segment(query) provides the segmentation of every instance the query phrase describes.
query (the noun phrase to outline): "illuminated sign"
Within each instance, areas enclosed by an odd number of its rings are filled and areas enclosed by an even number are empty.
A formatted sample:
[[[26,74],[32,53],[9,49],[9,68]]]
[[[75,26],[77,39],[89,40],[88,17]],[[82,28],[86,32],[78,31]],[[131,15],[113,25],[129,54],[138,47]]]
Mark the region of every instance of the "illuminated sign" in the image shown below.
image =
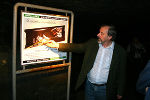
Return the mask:
[[[51,15],[38,13],[26,12],[22,12],[22,19],[21,26],[22,24],[21,31],[21,65],[25,65],[30,64],[47,62],[51,61],[55,61],[60,60],[67,59],[67,53],[65,52],[61,52],[56,48],[52,48],[48,47],[45,45],[46,41],[52,41],[50,40],[60,43],[66,43],[68,42],[69,18],[68,16],[56,15]]]

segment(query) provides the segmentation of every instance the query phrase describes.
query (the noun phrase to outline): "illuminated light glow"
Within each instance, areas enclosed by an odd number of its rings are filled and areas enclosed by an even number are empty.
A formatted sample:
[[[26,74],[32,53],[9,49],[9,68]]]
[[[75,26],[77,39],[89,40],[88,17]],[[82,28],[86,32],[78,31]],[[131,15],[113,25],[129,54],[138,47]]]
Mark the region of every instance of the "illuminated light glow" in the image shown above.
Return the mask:
[[[45,62],[54,61],[60,60],[67,59],[67,53],[58,51],[58,49],[49,47],[47,44],[51,44],[54,45],[54,42],[65,43],[69,42],[68,41],[69,27],[69,17],[67,16],[62,15],[58,16],[60,15],[45,14],[36,12],[34,13],[26,12],[22,12],[22,28],[21,47],[21,65],[32,64],[37,63],[41,63]]]
[[[36,31],[42,31],[47,29],[36,29],[38,30],[33,30]]]

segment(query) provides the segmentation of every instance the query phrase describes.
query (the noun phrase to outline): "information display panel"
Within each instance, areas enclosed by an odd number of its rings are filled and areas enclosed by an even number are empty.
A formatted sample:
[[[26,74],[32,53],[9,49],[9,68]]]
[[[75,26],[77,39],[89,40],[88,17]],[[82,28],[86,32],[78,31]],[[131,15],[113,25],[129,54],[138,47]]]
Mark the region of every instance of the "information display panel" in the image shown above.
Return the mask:
[[[40,63],[52,61],[62,60],[67,59],[67,53],[65,52],[61,52],[56,48],[51,48],[47,46],[46,47],[46,42],[50,41],[54,41],[60,43],[66,43],[68,42],[69,26],[69,17],[67,16],[50,14],[46,14],[34,12],[21,12],[22,17],[21,18],[21,65],[25,65],[30,64]]]

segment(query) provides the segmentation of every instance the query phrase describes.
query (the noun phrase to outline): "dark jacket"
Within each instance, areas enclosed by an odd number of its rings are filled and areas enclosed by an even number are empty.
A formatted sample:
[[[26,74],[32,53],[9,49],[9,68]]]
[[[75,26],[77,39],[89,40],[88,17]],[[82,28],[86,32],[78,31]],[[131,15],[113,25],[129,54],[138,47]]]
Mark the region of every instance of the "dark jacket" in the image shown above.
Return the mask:
[[[146,97],[145,99],[145,100],[149,100],[150,99],[150,67],[150,60],[149,60],[146,66],[140,74],[136,85],[136,88],[138,92],[143,94],[147,96],[144,97]],[[147,93],[145,91],[146,87],[149,87],[149,89]],[[146,99],[147,98],[149,98],[149,99]]]
[[[110,67],[110,70],[107,83],[107,90],[106,88],[107,94],[107,100],[113,100],[113,97],[115,99],[117,94],[121,95],[122,96],[124,91],[125,85],[125,78],[126,68],[125,70],[126,62],[126,53],[124,49],[122,47],[115,43],[112,59]],[[92,39],[88,41],[88,42],[80,44],[69,44],[71,43],[60,44],[60,46],[59,50],[64,51],[68,51],[80,53],[84,53],[84,58],[80,74],[78,78],[77,84],[76,85],[76,89],[80,87],[86,79],[87,78],[87,74],[91,69],[93,66],[99,47],[97,39]]]

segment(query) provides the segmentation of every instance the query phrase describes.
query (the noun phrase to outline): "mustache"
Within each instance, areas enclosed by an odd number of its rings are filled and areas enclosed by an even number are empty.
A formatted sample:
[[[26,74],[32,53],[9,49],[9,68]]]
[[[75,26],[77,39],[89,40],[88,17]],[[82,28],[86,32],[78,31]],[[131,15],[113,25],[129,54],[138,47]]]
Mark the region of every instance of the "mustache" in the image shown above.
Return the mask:
[[[99,40],[101,40],[101,38],[99,37],[96,38]]]
[[[98,39],[98,43],[101,43],[102,42],[101,38],[97,37]]]

